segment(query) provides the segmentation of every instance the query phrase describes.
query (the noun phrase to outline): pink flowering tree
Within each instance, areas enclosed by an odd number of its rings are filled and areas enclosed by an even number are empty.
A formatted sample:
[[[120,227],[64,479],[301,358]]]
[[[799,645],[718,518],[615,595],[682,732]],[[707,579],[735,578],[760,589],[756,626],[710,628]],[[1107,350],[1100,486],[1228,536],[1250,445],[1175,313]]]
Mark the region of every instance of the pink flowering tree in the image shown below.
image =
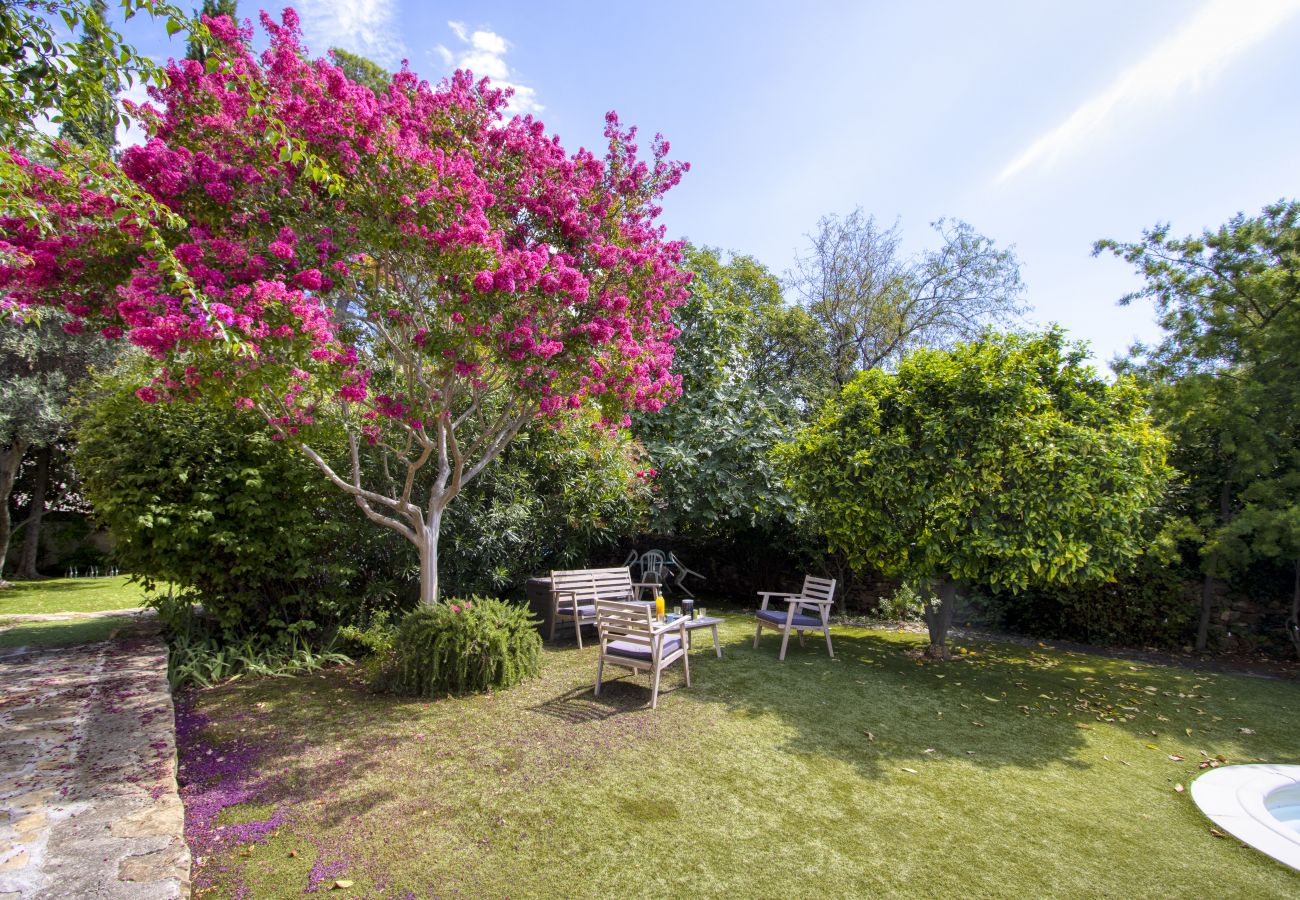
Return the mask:
[[[621,428],[632,409],[657,409],[677,396],[679,379],[671,373],[674,308],[687,297],[681,247],[655,223],[659,200],[688,167],[667,160],[668,144],[656,137],[649,162],[638,159],[635,132],[608,115],[604,157],[583,150],[571,155],[530,116],[506,118],[507,94],[463,71],[434,87],[404,69],[382,96],[348,80],[335,64],[304,55],[294,11],[285,10],[278,24],[262,14],[270,48],[255,56],[248,47],[252,32],[226,19],[206,20],[215,41],[207,63],[172,62],[166,86],[152,90],[149,143],[126,151],[120,165],[133,184],[172,213],[146,221],[130,206],[13,156],[32,171],[33,195],[59,224],[51,233],[14,218],[0,222],[0,240],[9,252],[0,266],[0,290],[13,305],[58,305],[111,339],[123,337],[159,360],[158,377],[138,392],[145,402],[216,401],[259,411],[285,445],[305,455],[373,521],[404,535],[420,552],[422,601],[438,598],[438,538],[445,508],[524,426],[541,418],[561,427],[597,409],[597,427]],[[165,239],[180,271],[167,271],[142,244]],[[345,432],[348,460],[326,459],[322,438]]]

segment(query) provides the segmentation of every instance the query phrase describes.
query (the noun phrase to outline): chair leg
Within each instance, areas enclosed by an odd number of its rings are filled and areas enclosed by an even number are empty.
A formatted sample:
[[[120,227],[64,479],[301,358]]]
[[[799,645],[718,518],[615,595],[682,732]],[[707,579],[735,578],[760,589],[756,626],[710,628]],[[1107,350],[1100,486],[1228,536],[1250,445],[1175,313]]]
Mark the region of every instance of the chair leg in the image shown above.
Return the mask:
[[[598,660],[598,667],[596,683],[594,691],[594,696],[599,696],[600,694],[603,681],[603,655]]]
[[[659,690],[661,670],[656,668],[653,673],[652,696],[651,708],[654,709],[657,707],[657,697]]]
[[[760,622],[756,628],[754,639],[753,648],[758,650],[759,640],[763,626]],[[714,630],[716,639],[716,626]]]
[[[551,616],[549,636],[548,641],[552,643],[554,642],[559,615],[557,609]]]
[[[683,655],[686,686],[691,687],[690,674],[689,651]]]
[[[796,632],[800,646],[802,647],[805,646],[804,641],[804,631],[800,630]]]
[[[717,627],[715,624],[711,629],[712,631],[713,641],[717,658],[722,658],[722,653],[721,651]]]
[[[582,650],[583,646],[581,631],[582,624],[580,614],[575,606],[574,619],[574,625],[578,648]]]
[[[831,640],[831,636],[828,628],[823,628],[825,634],[828,650],[829,656],[833,659],[834,657],[832,644]]]
[[[779,655],[779,661],[783,661],[786,655],[789,636],[789,630],[784,630],[782,642]]]

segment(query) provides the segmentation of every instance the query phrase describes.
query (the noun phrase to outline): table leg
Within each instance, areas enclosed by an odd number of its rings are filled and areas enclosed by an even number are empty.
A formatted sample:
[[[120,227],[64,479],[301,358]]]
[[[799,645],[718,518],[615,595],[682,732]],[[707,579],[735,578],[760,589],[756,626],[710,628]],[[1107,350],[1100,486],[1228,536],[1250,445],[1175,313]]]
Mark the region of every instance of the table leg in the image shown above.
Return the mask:
[[[716,624],[711,627],[716,656],[720,659],[722,656],[718,634],[717,626]]]

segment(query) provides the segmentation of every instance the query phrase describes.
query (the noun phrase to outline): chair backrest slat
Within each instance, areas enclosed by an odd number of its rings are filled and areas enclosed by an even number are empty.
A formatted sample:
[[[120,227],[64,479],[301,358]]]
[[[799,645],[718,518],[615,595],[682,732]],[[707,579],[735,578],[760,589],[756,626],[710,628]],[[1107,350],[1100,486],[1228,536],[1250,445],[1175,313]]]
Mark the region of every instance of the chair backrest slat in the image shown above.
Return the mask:
[[[653,640],[652,629],[651,608],[648,604],[598,600],[596,604],[597,624],[601,639],[612,638],[650,646]]]
[[[806,575],[801,595],[809,599],[823,601],[828,601],[833,599],[836,583],[836,579],[826,579]]]

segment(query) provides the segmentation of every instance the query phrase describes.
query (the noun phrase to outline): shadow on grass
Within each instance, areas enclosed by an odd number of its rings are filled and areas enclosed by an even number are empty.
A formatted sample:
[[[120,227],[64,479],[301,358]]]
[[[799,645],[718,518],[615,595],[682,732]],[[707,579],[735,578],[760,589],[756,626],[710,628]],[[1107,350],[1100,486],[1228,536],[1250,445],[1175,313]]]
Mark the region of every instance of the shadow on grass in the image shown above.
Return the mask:
[[[1214,731],[1229,739],[1233,730],[1202,709],[1217,690],[1214,674],[1166,669],[1076,653],[1048,652],[1007,644],[971,642],[951,662],[921,662],[908,654],[924,645],[919,635],[870,633],[857,629],[833,629],[836,659],[830,659],[821,643],[810,638],[803,648],[792,639],[786,661],[777,661],[779,637],[765,635],[756,651],[734,620],[728,629],[723,661],[701,654],[693,661],[694,701],[722,706],[730,718],[775,718],[786,734],[781,751],[840,759],[869,775],[931,759],[966,759],[978,766],[1035,769],[1051,765],[1090,766],[1079,758],[1091,731],[1110,726],[1147,741]]]
[[[577,687],[527,708],[529,712],[537,713],[571,725],[576,725],[607,720],[620,715],[639,712],[648,709],[650,701],[650,690],[648,677],[607,669],[600,697],[595,695],[593,686]],[[680,688],[676,680],[665,674],[660,686],[660,698],[663,699]]]

